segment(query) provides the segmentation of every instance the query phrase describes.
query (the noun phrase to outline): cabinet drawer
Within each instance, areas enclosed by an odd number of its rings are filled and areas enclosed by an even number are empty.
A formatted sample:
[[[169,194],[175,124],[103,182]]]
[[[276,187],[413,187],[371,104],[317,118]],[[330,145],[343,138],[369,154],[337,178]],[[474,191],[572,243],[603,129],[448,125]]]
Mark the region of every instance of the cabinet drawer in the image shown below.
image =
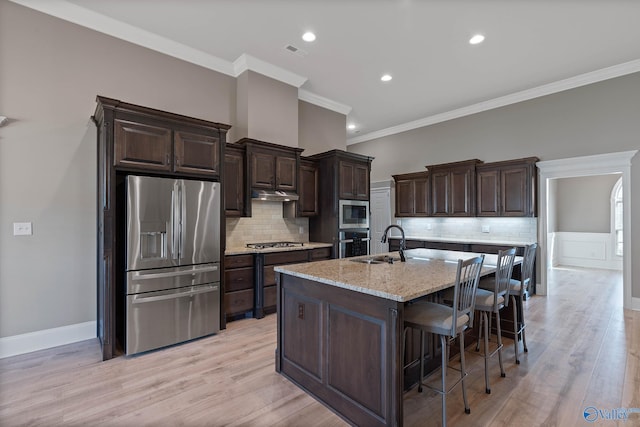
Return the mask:
[[[225,269],[231,269],[243,267],[249,267],[253,266],[253,254],[244,254],[242,255],[233,255],[225,256]]]
[[[274,286],[276,285],[276,281],[274,267],[276,266],[265,266],[264,269],[264,286],[265,288],[269,286]]]
[[[307,251],[303,250],[299,250],[295,251],[273,253],[264,254],[264,265],[275,265],[292,263],[296,263],[307,262],[308,258]]]
[[[331,247],[326,247],[324,248],[318,248],[312,249],[311,254],[311,260],[331,259]]]
[[[225,311],[225,315],[232,315],[242,313],[253,310],[254,304],[254,292],[251,288],[251,290],[246,290],[231,292],[226,292],[224,297]]]
[[[228,292],[236,291],[246,289],[253,289],[254,285],[254,274],[253,267],[246,267],[230,270],[225,270],[225,291]]]

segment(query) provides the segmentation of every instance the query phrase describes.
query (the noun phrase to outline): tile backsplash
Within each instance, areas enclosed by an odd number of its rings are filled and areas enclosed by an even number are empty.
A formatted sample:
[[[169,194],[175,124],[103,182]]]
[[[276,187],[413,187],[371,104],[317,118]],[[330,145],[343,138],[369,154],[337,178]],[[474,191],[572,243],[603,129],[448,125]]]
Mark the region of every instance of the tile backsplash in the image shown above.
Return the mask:
[[[283,218],[283,202],[252,200],[252,217],[246,218],[226,218],[226,248],[237,247],[242,247],[249,243],[269,242],[278,241],[309,242],[309,223],[308,218]]]
[[[429,237],[463,239],[486,241],[521,241],[530,242],[537,241],[537,218],[475,218],[401,218],[401,224],[407,236],[428,238]]]

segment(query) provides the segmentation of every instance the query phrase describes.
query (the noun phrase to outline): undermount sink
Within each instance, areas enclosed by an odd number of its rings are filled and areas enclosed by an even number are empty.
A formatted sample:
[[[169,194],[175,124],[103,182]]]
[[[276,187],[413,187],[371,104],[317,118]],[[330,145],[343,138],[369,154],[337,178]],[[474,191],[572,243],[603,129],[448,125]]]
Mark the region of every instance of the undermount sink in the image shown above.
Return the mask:
[[[400,261],[399,257],[385,255],[383,256],[376,256],[360,259],[351,259],[351,261],[369,264],[371,264],[392,263],[396,261]]]

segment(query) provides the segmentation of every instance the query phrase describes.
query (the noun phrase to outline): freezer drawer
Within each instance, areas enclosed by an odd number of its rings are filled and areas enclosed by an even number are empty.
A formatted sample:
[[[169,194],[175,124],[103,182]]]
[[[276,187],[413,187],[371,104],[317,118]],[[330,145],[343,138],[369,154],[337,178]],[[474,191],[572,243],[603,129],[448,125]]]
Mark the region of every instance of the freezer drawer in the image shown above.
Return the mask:
[[[218,263],[205,264],[136,271],[127,272],[127,294],[135,294],[146,292],[156,291],[193,286],[209,283],[220,282],[220,267]]]
[[[127,319],[125,353],[129,355],[155,349],[189,340],[218,332],[220,328],[220,287],[218,283],[131,295],[127,295]]]

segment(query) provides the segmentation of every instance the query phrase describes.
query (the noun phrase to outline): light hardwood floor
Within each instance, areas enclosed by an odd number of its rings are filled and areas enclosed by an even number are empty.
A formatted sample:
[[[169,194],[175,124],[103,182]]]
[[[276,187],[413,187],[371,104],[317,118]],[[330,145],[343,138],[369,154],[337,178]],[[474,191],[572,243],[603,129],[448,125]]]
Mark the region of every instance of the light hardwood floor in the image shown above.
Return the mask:
[[[0,426],[40,425],[45,426],[177,426],[342,426],[346,423],[273,370],[277,320],[271,315],[261,320],[247,319],[229,323],[228,329],[215,336],[135,357],[120,357],[102,363],[97,341],[93,340],[0,360]],[[525,303],[529,352],[521,355],[521,365],[514,364],[513,341],[504,339],[506,378],[500,378],[497,357],[491,359],[492,394],[484,393],[483,359],[471,347],[467,352],[469,375],[467,385],[471,414],[464,414],[460,389],[449,395],[447,413],[450,426],[559,426],[588,425],[583,416],[584,407],[592,406],[598,409],[640,408],[640,313],[622,310],[621,273],[602,270],[556,269],[550,272],[551,292],[547,297],[535,296]],[[422,394],[413,389],[405,394],[405,426],[437,426],[440,421],[440,397],[426,389]],[[627,422],[598,421],[598,425],[640,425],[640,413],[631,413]]]

